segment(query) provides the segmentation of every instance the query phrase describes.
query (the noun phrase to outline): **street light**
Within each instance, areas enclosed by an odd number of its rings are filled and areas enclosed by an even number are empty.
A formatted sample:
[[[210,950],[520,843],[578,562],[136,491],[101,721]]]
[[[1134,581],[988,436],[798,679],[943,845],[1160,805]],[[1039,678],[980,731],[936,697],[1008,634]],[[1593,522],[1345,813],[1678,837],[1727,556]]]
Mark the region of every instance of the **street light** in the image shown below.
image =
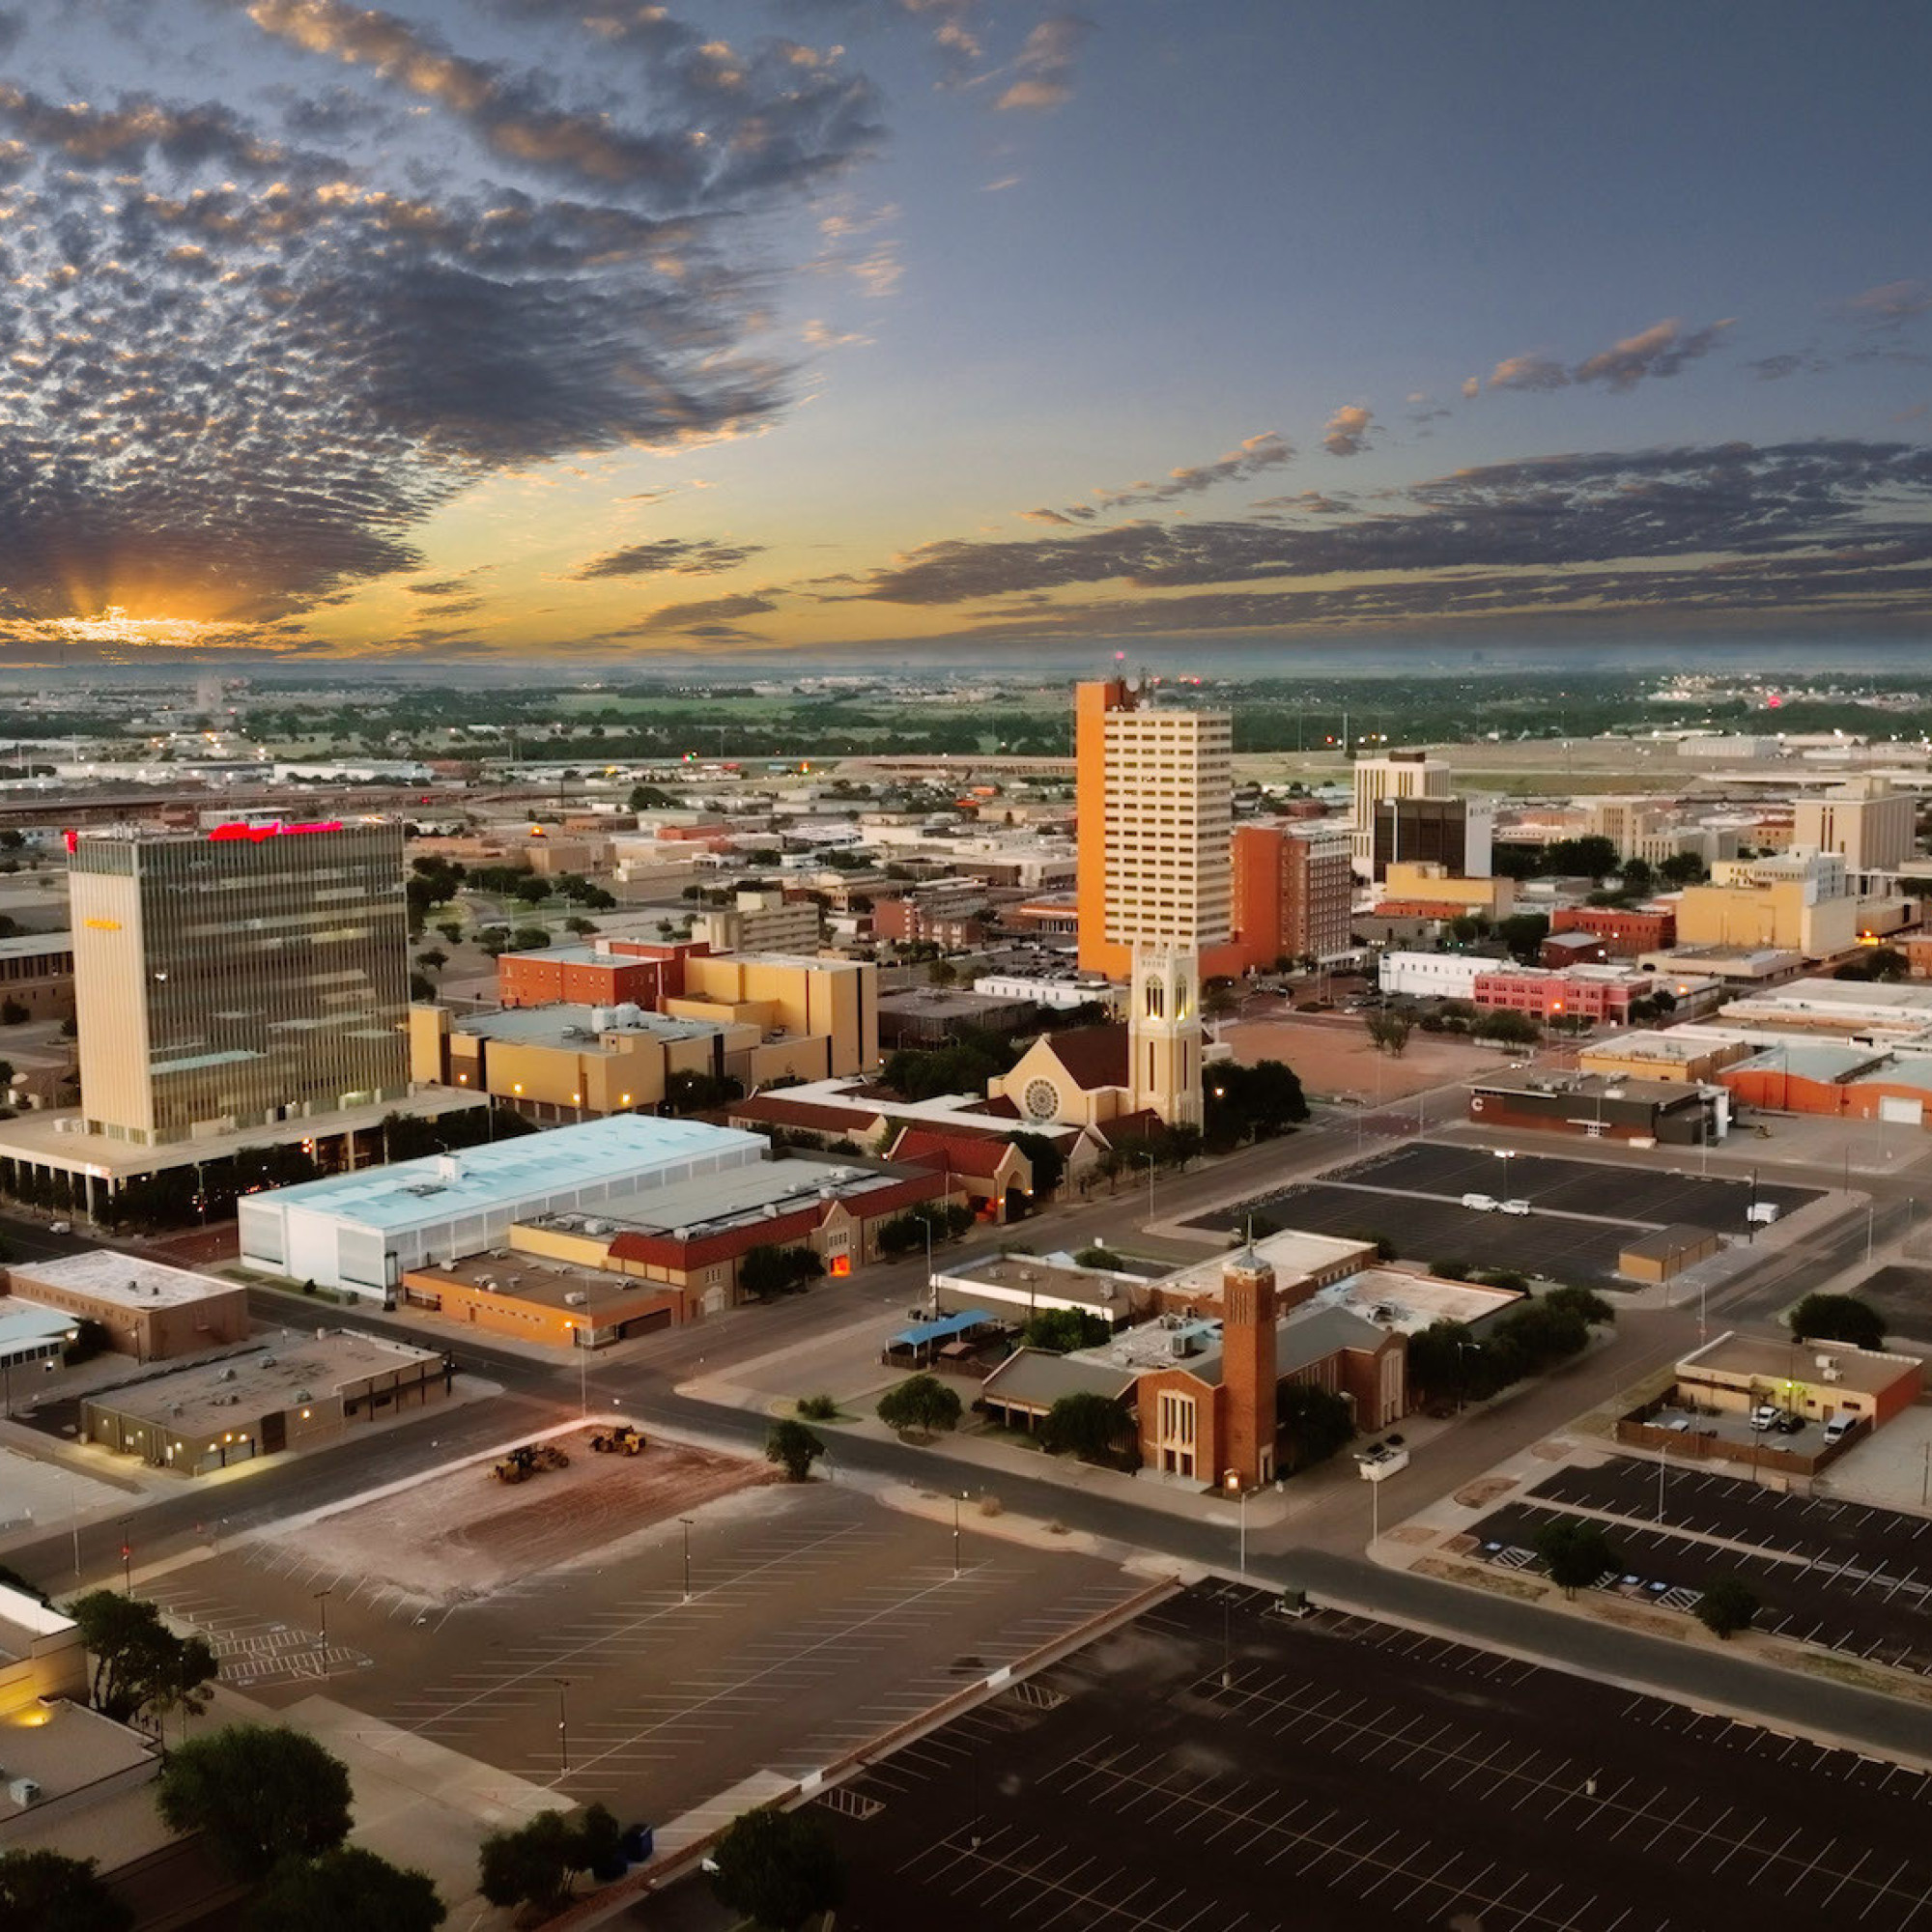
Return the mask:
[[[1247,1489],[1238,1470],[1230,1469],[1225,1472],[1223,1481],[1226,1492],[1236,1495],[1238,1501],[1238,1573],[1244,1577],[1246,1572],[1245,1549],[1246,1541],[1245,1519]]]
[[[1144,1151],[1138,1156],[1149,1164],[1149,1208],[1150,1223],[1153,1219],[1155,1211],[1155,1179],[1156,1157],[1152,1152]]]
[[[587,1350],[584,1339],[584,1324],[574,1320],[568,1320],[565,1324],[578,1350],[580,1369],[580,1403],[581,1416],[587,1416]]]
[[[924,1237],[927,1277],[929,1318],[936,1321],[938,1317],[936,1279],[933,1263],[932,1246],[932,1222],[929,1215],[922,1215],[921,1222]]]
[[[328,1645],[327,1616],[327,1605],[332,1586],[313,1593],[320,1614],[320,1642],[321,1673],[326,1683],[329,1676],[328,1658]]]
[[[566,1695],[570,1681],[558,1677],[555,1682],[557,1688],[558,1715],[557,1726],[559,1737],[560,1770],[559,1776],[568,1776],[570,1773],[567,1728],[567,1714]]]
[[[684,1576],[683,1602],[689,1604],[692,1595],[691,1582],[691,1560],[689,1532],[692,1525],[692,1520],[680,1518],[679,1521],[683,1535],[683,1570]]]
[[[952,1497],[953,1518],[952,1532],[952,1578],[957,1581],[961,1572],[960,1551],[960,1511],[961,1493],[955,1492]]]

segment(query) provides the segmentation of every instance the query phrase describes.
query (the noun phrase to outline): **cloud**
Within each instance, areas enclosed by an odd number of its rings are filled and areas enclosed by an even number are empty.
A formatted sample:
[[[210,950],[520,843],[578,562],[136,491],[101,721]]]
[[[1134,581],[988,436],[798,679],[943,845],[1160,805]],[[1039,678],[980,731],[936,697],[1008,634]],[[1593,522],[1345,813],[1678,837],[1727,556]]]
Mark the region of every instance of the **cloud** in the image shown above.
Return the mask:
[[[1832,366],[1810,351],[1800,353],[1784,353],[1751,360],[1745,365],[1757,380],[1766,382],[1780,381],[1798,373],[1818,373]]]
[[[519,64],[476,59],[387,13],[353,11],[332,0],[256,0],[246,11],[294,75],[332,64],[306,86],[274,79],[228,102],[194,99],[200,50],[161,32],[156,0],[153,89],[75,102],[19,60],[0,86],[0,270],[8,277],[9,339],[0,370],[0,622],[74,622],[113,607],[144,619],[265,628],[342,600],[361,582],[419,568],[414,532],[435,510],[489,473],[604,450],[668,449],[759,429],[789,405],[792,371],[746,346],[772,306],[772,263],[751,254],[752,222],[867,151],[873,93],[830,52],[771,40],[738,54],[650,9],[626,14],[611,43],[562,9],[529,6]],[[490,185],[478,181],[470,135],[488,146]]]
[[[1075,54],[1092,28],[1092,23],[1076,15],[1060,14],[1041,21],[1031,30],[1010,68],[1014,77],[993,102],[997,110],[1053,110],[1072,98]]]
[[[584,582],[668,573],[694,575],[711,574],[732,568],[764,551],[763,545],[727,545],[709,539],[669,538],[636,543],[589,560],[569,573],[572,582]]]
[[[1463,379],[1460,386],[1461,394],[1466,399],[1473,399],[1479,394],[1482,384],[1481,377],[1471,375]]]
[[[1362,406],[1345,405],[1336,410],[1325,426],[1322,440],[1323,447],[1333,456],[1351,457],[1360,453],[1367,445],[1373,423],[1373,412]]]
[[[1854,319],[1878,327],[1894,327],[1932,311],[1932,283],[1923,280],[1913,279],[1895,281],[1867,290],[1847,301],[1845,311]]]
[[[750,193],[813,185],[873,150],[882,134],[877,93],[864,77],[841,73],[837,56],[777,39],[741,51],[672,20],[661,6],[588,16],[586,24],[605,46],[639,57],[654,110],[649,128],[623,126],[609,103],[576,108],[556,103],[549,78],[534,67],[519,73],[453,52],[437,38],[387,13],[352,7],[343,0],[249,0],[245,14],[265,33],[304,51],[371,70],[385,82],[430,102],[474,133],[497,159],[537,175],[561,175],[581,187],[637,193],[659,207],[734,207]],[[520,10],[542,16],[552,11],[539,5]]]
[[[458,578],[410,584],[404,587],[409,595],[425,598],[446,598],[467,592],[471,587],[466,578]]]
[[[1617,391],[1627,391],[1645,378],[1660,379],[1676,375],[1689,361],[1701,357],[1718,345],[1734,322],[1729,318],[1687,333],[1681,319],[1663,319],[1581,362],[1573,373],[1577,384],[1601,382]]]
[[[1571,380],[1569,373],[1561,364],[1540,354],[1531,353],[1508,357],[1497,363],[1487,380],[1490,389],[1553,390],[1568,386]],[[1473,393],[1465,383],[1464,394]]]
[[[636,629],[644,634],[676,631],[703,634],[707,627],[723,625],[740,617],[771,612],[780,607],[768,597],[754,592],[731,596],[665,605],[650,611]],[[751,635],[733,630],[731,636]]]
[[[1277,432],[1268,431],[1252,435],[1211,463],[1174,467],[1162,480],[1142,479],[1123,487],[1097,486],[1093,493],[1097,502],[1070,504],[1058,509],[1039,507],[1018,513],[1024,520],[1065,525],[1094,520],[1101,511],[1167,501],[1203,493],[1222,483],[1243,481],[1292,461],[1295,450]]]
[[[1411,576],[1419,608],[1451,599],[1454,576],[1466,571],[1521,572],[1527,580],[1690,559],[1704,582],[1788,579],[1802,570],[1876,595],[1910,591],[1912,571],[1932,566],[1932,447],[1841,440],[1755,447],[1747,443],[1560,456],[1463,469],[1378,498],[1374,512],[1307,527],[1250,520],[1090,528],[1004,543],[948,540],[926,545],[871,573],[855,594],[869,601],[925,607],[966,604],[1112,582],[1157,592],[1273,580]]]
[[[1669,378],[1718,346],[1734,324],[1733,318],[1721,320],[1689,332],[1680,319],[1667,317],[1568,368],[1542,353],[1526,353],[1498,361],[1488,380],[1489,388],[1549,392],[1574,384],[1604,384],[1614,391],[1627,392],[1643,380]],[[1465,382],[1464,394],[1474,393]]]

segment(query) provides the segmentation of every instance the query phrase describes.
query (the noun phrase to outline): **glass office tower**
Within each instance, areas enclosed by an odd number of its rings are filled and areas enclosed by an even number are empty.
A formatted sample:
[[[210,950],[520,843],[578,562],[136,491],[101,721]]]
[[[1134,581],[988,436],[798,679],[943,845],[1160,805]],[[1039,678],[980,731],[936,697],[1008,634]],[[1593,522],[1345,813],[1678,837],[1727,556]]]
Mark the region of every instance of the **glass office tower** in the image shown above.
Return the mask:
[[[131,838],[83,837],[71,841],[71,896],[83,1117],[89,1130],[139,1144],[168,1143],[400,1098],[409,1091],[407,1040],[408,938],[400,825],[222,826],[208,834]]]

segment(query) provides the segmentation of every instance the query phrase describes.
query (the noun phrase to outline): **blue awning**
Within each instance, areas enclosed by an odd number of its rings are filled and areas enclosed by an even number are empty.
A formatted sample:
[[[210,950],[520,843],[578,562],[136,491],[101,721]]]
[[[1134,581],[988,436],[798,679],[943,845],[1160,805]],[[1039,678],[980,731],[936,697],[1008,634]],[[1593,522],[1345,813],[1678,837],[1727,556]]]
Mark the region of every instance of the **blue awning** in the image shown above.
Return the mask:
[[[995,1318],[984,1310],[971,1310],[910,1327],[894,1336],[889,1346],[895,1348],[920,1346],[949,1339],[993,1321]]]

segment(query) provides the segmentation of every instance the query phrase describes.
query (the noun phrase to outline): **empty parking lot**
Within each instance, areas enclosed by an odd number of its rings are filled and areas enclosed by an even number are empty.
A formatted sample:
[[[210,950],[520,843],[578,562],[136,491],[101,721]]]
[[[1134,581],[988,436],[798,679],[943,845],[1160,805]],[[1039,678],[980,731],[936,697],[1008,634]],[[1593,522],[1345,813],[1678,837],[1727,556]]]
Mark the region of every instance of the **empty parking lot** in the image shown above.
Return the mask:
[[[1604,1526],[1618,1568],[1603,1586],[1615,1594],[1688,1614],[1714,1579],[1742,1577],[1762,1602],[1755,1629],[1869,1661],[1932,1676],[1932,1520],[1853,1504],[1758,1491],[1768,1501],[1756,1504],[1748,1482],[1663,1465],[1660,1496],[1660,1464],[1619,1459],[1605,1470],[1565,1470],[1530,1492],[1537,1501],[1511,1503],[1488,1515],[1474,1528],[1472,1553],[1505,1569],[1535,1571],[1532,1554],[1538,1530],[1577,1506],[1612,1515]]]
[[[1227,1232],[1240,1227],[1249,1214],[1264,1215],[1278,1225],[1321,1233],[1387,1236],[1407,1259],[1462,1261],[1574,1282],[1615,1287],[1618,1254],[1631,1240],[1661,1226],[1680,1223],[1742,1234],[1752,1194],[1751,1182],[1526,1153],[1501,1160],[1491,1150],[1425,1143],[1387,1151],[1331,1171],[1317,1181],[1293,1186],[1201,1218],[1191,1225]],[[1524,1200],[1532,1209],[1526,1217],[1478,1211],[1461,1206],[1465,1193]],[[1786,1213],[1817,1197],[1811,1190],[1763,1184],[1754,1198]]]
[[[249,1540],[155,1581],[156,1601],[214,1637],[226,1679],[274,1709],[322,1692],[370,1717],[581,1800],[600,1799],[630,1815],[663,1821],[765,1768],[792,1776],[812,1769],[1134,1593],[1139,1584],[1107,1563],[983,1535],[966,1511],[954,1575],[952,1527],[891,1512],[860,1493],[825,1482],[747,1490],[690,1512],[690,1597],[685,1594],[685,1524],[675,1521],[438,1605],[293,1540]]]
[[[865,1774],[823,1805],[852,1873],[840,1926],[961,1932],[994,1923],[1080,1927],[1086,1932],[1353,1932],[1362,1926],[1451,1926],[1494,1932],[1686,1932],[1755,1915],[1818,1914],[1881,1932],[1930,1922],[1929,1781],[1921,1775],[1382,1624],[1326,1614],[1293,1625],[1270,1613],[1262,1594],[1218,1584],[1191,1591]]]

